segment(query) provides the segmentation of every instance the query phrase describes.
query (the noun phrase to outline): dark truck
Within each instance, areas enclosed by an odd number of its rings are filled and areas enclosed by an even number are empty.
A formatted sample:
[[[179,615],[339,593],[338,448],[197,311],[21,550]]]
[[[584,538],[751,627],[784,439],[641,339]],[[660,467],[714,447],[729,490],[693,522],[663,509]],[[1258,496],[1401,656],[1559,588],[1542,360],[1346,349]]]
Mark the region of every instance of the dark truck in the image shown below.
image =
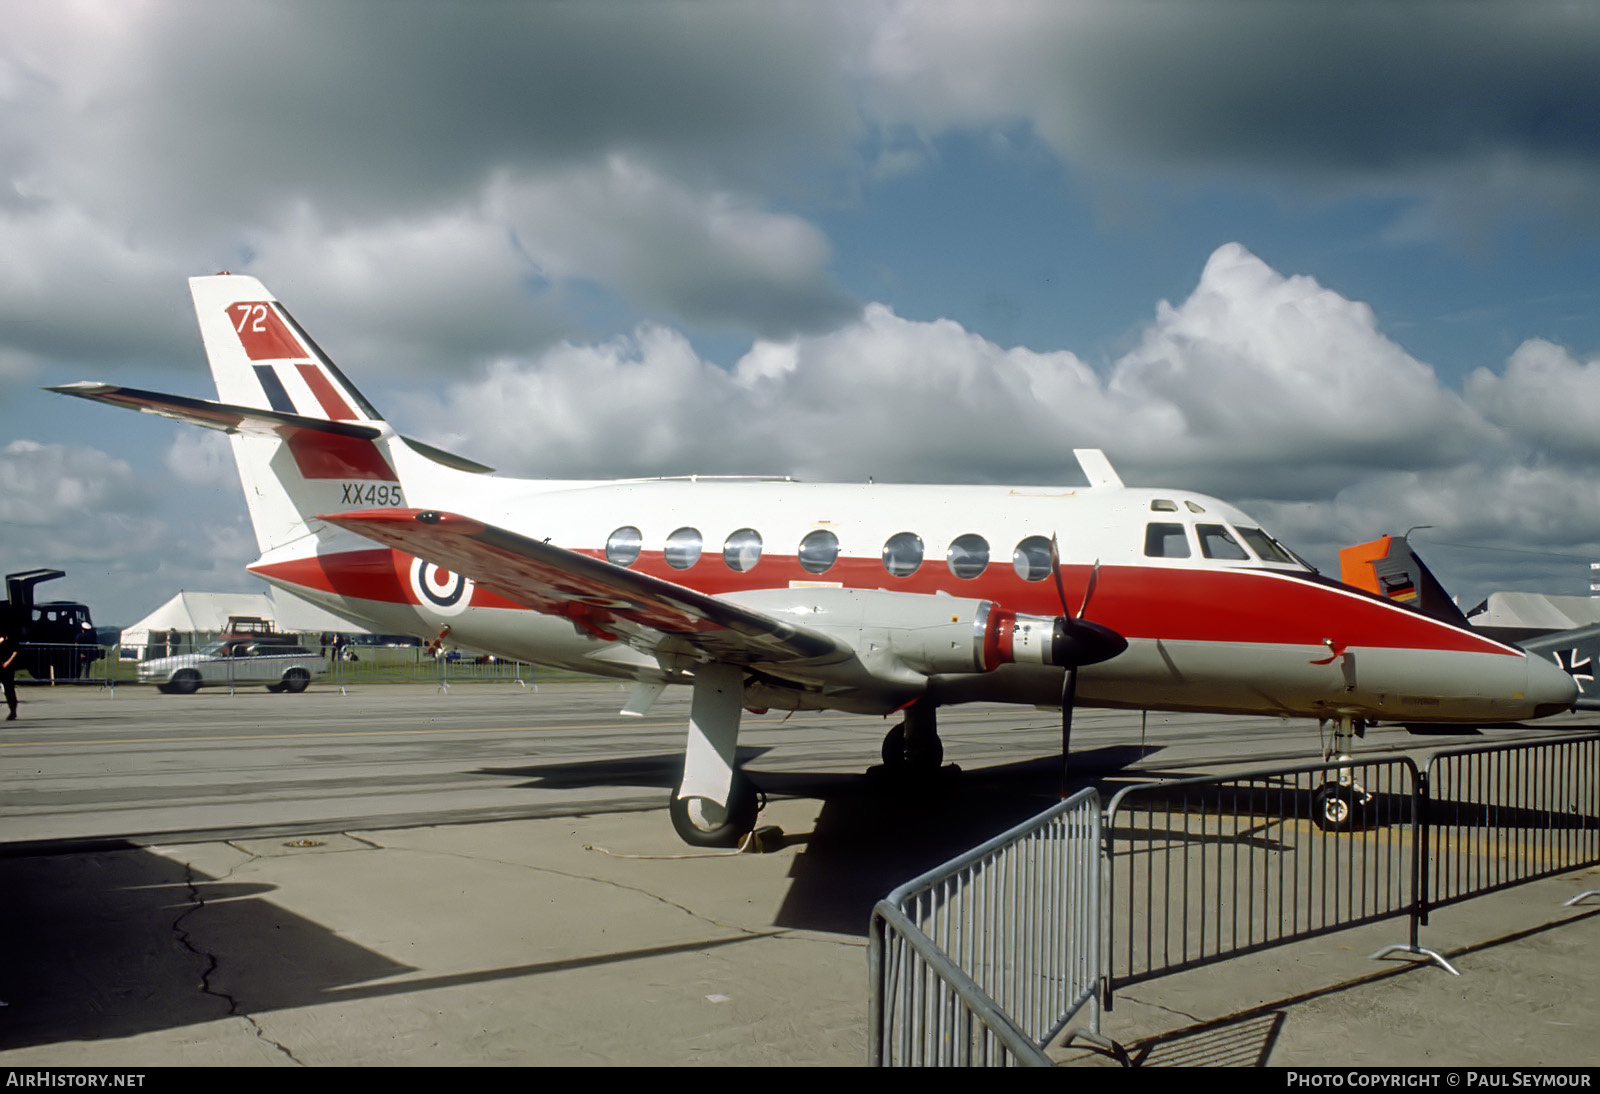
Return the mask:
[[[35,602],[34,587],[40,583],[65,576],[64,570],[36,569],[5,575],[7,600],[0,602],[0,614],[22,645],[20,668],[39,680],[68,680],[81,678],[103,654],[87,605],[69,601]]]

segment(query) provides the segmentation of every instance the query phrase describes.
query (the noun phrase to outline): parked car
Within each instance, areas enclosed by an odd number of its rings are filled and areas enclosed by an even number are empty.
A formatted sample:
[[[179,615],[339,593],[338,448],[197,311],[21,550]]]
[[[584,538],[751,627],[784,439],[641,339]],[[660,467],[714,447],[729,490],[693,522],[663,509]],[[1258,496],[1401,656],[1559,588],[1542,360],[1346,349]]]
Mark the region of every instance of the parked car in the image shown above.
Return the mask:
[[[310,682],[325,675],[327,666],[323,656],[300,646],[278,641],[264,641],[250,636],[222,638],[194,653],[160,658],[141,663],[137,668],[140,682],[153,683],[164,693],[190,694],[202,686],[234,684],[264,684],[269,691],[297,693],[305,690]]]

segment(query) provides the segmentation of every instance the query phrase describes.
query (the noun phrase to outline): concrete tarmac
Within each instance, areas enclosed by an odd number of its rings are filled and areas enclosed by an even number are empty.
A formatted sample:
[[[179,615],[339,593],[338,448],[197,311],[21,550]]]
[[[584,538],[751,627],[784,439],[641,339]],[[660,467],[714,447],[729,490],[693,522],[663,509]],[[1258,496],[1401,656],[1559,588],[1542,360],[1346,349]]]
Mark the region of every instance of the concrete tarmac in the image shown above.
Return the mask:
[[[272,834],[251,826],[190,841],[34,845],[0,855],[4,958],[0,978],[0,1066],[333,1065],[857,1065],[866,1061],[866,925],[871,903],[895,884],[1047,804],[1053,779],[1048,764],[993,773],[975,771],[915,800],[885,792],[870,779],[835,780],[826,796],[775,799],[761,820],[784,830],[782,845],[761,854],[703,854],[679,844],[662,810],[635,803],[573,815]],[[1600,900],[1565,909],[1562,900],[1600,885],[1600,871],[1586,869],[1435,911],[1420,940],[1452,960],[1462,976],[1408,960],[1371,961],[1366,955],[1405,935],[1399,919],[1140,984],[1121,992],[1103,1027],[1140,1064],[1315,1066],[1593,1065],[1600,1062],[1599,979],[1592,957]],[[1068,1066],[1115,1066],[1108,1058],[1074,1048],[1054,1053]],[[0,754],[13,767],[25,749]]]

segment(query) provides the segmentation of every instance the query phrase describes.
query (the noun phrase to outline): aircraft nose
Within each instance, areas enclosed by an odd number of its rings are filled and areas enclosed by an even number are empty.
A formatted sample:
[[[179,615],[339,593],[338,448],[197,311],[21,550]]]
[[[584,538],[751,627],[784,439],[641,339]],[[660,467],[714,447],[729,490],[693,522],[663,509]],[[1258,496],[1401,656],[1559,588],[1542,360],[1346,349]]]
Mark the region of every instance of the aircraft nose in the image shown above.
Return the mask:
[[[1530,654],[1527,659],[1528,675],[1526,697],[1534,706],[1534,717],[1548,716],[1570,709],[1577,698],[1580,690],[1575,678],[1558,665],[1536,654]]]

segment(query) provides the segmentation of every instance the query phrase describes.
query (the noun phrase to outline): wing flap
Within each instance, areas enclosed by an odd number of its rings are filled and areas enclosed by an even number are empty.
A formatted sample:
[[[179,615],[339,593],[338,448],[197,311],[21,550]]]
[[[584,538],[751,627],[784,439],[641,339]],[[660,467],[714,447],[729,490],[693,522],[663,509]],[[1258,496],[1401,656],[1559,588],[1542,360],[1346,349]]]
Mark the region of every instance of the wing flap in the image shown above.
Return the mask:
[[[461,574],[488,590],[540,612],[566,617],[600,637],[637,634],[641,628],[674,637],[720,660],[737,663],[839,660],[854,655],[829,636],[664,580],[456,514],[408,509],[374,509],[326,515],[317,518]]]

